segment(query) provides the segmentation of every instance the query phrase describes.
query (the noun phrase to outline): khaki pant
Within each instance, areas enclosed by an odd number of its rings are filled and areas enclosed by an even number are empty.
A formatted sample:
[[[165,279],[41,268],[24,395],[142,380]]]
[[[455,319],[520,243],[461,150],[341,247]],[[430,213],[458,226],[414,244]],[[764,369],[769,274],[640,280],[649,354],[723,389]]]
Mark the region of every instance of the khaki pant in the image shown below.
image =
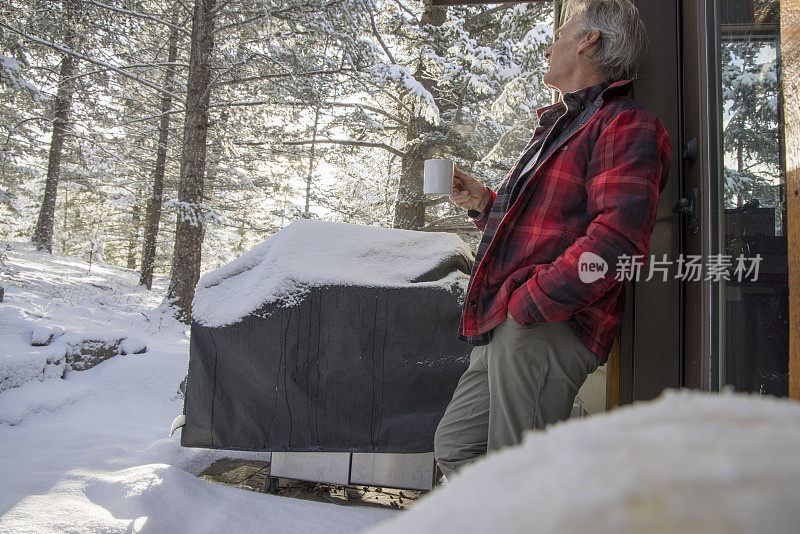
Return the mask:
[[[488,345],[475,347],[471,353],[469,366],[460,379],[452,398],[436,431],[434,441],[434,455],[444,474],[449,477],[459,468],[490,451],[520,443],[526,430],[545,426],[569,417],[576,394],[588,375],[594,371],[601,362],[573,333],[566,321],[523,326],[508,318],[492,331],[492,339]]]

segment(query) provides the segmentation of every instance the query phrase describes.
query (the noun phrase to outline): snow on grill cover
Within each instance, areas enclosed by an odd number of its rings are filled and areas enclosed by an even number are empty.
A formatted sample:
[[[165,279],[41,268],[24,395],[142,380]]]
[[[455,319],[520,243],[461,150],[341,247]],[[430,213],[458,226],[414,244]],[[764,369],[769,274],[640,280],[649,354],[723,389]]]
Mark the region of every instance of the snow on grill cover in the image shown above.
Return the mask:
[[[399,230],[306,220],[293,223],[244,255],[199,279],[193,306],[189,367],[184,410],[186,421],[181,440],[182,446],[261,451],[328,451],[418,453],[432,451],[433,434],[462,372],[468,364],[470,347],[456,339],[459,321],[474,256],[471,250],[457,235]]]

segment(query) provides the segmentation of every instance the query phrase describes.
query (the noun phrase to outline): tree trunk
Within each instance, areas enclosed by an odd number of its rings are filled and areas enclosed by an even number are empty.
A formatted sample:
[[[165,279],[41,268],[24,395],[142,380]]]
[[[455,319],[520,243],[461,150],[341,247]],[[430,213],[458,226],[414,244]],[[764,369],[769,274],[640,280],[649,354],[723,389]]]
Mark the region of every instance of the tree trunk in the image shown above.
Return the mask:
[[[131,220],[132,226],[127,255],[127,269],[136,269],[136,251],[138,247],[138,238],[141,219],[140,213],[141,209],[139,204],[135,204],[132,209],[132,215]]]
[[[400,179],[396,201],[393,227],[403,229],[418,230],[425,226],[425,197],[423,191],[423,175],[425,154],[429,147],[419,144],[409,151],[407,156],[402,158]],[[407,129],[406,136],[407,146],[420,136],[421,127],[419,123],[425,120],[418,117],[411,120]]]
[[[201,210],[205,170],[208,112],[211,90],[211,74],[210,61],[213,49],[213,31],[216,0],[196,0],[193,16],[184,130],[178,197],[179,206],[170,282],[167,298],[177,309],[177,318],[186,323],[191,322],[191,306],[196,285],[200,275],[201,255],[204,227]]]
[[[54,227],[56,199],[60,173],[60,169],[64,140],[66,133],[75,83],[72,78],[77,62],[73,55],[65,54],[62,60],[59,76],[59,83],[54,106],[53,128],[49,154],[47,176],[44,195],[32,241],[37,250],[52,253],[52,243]],[[64,0],[65,12],[65,45],[74,50],[75,38],[75,33],[73,25],[75,7],[72,0]]]
[[[142,259],[139,283],[151,290],[154,271],[156,245],[163,200],[163,186],[166,164],[167,149],[172,102],[172,98],[165,92],[162,97],[160,110],[162,114],[160,119],[157,150],[153,178],[152,194],[148,202],[144,232]],[[179,32],[176,26],[171,31],[169,38],[168,63],[174,63],[177,58]],[[173,92],[174,66],[170,65],[165,72],[163,86],[169,93]],[[173,14],[172,21],[173,25],[177,25],[179,11],[177,7]]]
[[[315,162],[315,156],[316,142],[318,131],[318,127],[320,111],[320,107],[318,105],[315,109],[315,116],[312,137],[312,142],[310,148],[309,166],[306,180],[305,203],[305,217],[310,219],[310,206],[311,188],[313,177],[313,173]]]
[[[214,122],[214,130],[207,141],[207,155],[204,187],[205,197],[214,197],[215,191],[215,187],[219,189],[219,182],[218,177],[220,164],[223,160],[224,156],[224,144],[222,136],[227,130],[229,115],[228,110],[222,109],[219,113],[219,117]]]
[[[423,192],[423,175],[424,161],[433,147],[429,143],[419,142],[419,138],[433,131],[433,125],[420,116],[410,118],[406,131],[406,146],[413,146],[402,160],[400,180],[395,205],[395,211],[393,227],[404,229],[419,230],[425,226],[425,203],[426,199]],[[421,24],[437,26],[443,25],[446,19],[446,13],[443,8],[426,5],[424,9]],[[421,60],[414,77],[436,98],[435,86],[431,77],[425,75]]]

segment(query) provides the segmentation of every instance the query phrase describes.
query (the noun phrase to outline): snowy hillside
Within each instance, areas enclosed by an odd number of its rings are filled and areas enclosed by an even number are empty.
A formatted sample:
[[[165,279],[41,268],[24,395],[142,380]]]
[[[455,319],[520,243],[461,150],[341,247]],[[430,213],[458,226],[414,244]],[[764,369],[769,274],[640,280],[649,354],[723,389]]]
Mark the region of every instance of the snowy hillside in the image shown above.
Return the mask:
[[[170,423],[183,410],[178,388],[188,366],[188,328],[155,310],[164,292],[163,281],[152,294],[137,285],[136,272],[97,264],[91,267],[75,259],[34,252],[28,243],[12,242],[0,275],[5,294],[0,313],[0,532],[218,532],[224,529],[230,532],[356,532],[396,513],[372,508],[343,507],[255,493],[203,481],[193,476],[225,453],[180,448],[178,433],[168,438]],[[109,355],[113,357],[83,371],[69,369],[89,366]]]

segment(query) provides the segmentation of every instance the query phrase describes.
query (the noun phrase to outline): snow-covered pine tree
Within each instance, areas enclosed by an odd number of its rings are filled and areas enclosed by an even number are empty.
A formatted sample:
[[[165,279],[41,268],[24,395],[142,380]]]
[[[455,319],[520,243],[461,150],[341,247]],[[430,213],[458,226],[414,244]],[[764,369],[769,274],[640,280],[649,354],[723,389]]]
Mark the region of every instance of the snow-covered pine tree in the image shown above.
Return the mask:
[[[774,43],[757,40],[732,40],[723,42],[721,50],[722,99],[727,119],[724,123],[723,134],[726,153],[726,164],[724,170],[725,205],[729,208],[740,206],[750,198],[758,198],[761,206],[775,206],[779,200],[776,187],[780,170],[779,157],[778,92],[779,92]],[[729,160],[736,163],[730,167]]]

